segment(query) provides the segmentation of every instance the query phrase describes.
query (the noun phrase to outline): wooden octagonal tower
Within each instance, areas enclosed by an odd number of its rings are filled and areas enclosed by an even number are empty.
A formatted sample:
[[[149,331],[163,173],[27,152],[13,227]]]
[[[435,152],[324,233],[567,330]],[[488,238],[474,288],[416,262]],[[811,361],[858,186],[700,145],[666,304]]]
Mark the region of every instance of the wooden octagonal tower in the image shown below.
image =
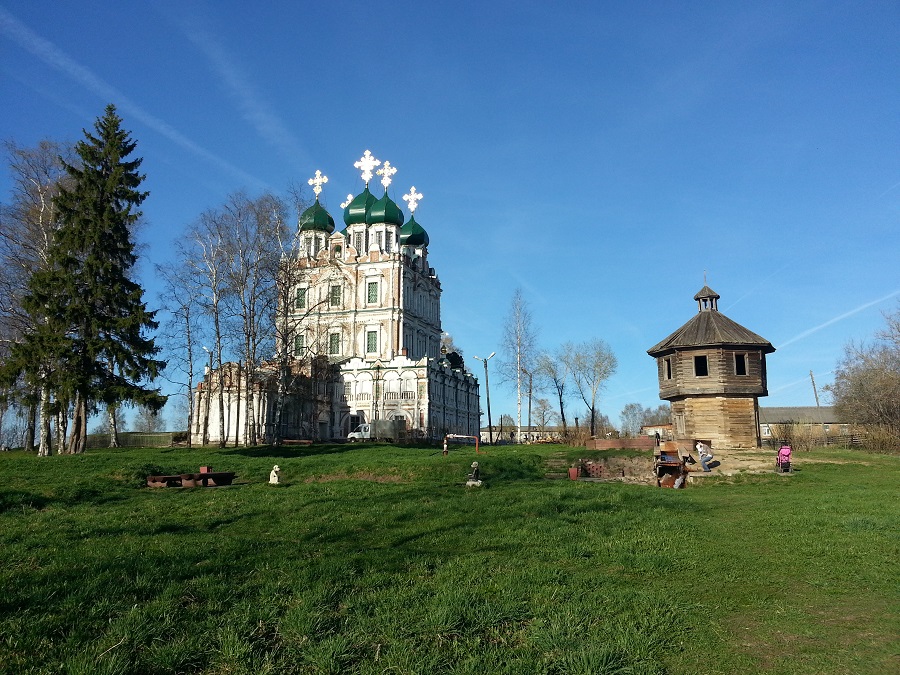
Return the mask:
[[[698,313],[680,328],[650,349],[647,353],[657,359],[661,399],[671,401],[674,439],[690,444],[694,439],[706,439],[715,447],[751,448],[760,446],[758,398],[767,395],[766,354],[776,351],[771,343],[720,313],[717,307],[719,295],[705,285],[694,297],[698,304]]]

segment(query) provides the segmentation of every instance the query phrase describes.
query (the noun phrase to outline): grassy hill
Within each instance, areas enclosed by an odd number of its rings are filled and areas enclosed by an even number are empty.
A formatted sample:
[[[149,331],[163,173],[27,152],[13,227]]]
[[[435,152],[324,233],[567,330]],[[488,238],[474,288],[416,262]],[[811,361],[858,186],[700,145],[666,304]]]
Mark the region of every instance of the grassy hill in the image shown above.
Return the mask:
[[[547,462],[589,453],[557,446],[497,447],[476,458],[471,446],[442,457],[438,449],[364,445],[322,445],[296,448],[95,450],[83,456],[42,458],[16,453],[0,454],[0,673],[27,673],[561,673],[896,673],[900,667],[900,595],[897,584],[900,461],[895,457],[829,449],[795,455],[796,473],[709,478],[680,492],[630,484],[544,480]],[[145,474],[195,472],[201,464],[237,473],[240,484],[225,488],[155,489],[142,487]],[[463,488],[468,465],[478,458],[487,488]],[[270,487],[267,473],[276,462],[286,483]]]

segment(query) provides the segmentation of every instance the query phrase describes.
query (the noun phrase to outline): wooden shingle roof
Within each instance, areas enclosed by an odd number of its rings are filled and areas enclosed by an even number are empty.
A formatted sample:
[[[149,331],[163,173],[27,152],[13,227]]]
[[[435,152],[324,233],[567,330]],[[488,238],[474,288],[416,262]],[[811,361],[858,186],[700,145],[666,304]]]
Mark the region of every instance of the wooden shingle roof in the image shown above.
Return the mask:
[[[771,343],[755,333],[737,323],[718,311],[714,302],[706,309],[702,309],[695,316],[666,338],[649,349],[647,354],[656,357],[667,352],[685,348],[716,346],[752,347],[768,354],[775,351]],[[721,297],[706,285],[694,299],[707,298],[717,299]]]

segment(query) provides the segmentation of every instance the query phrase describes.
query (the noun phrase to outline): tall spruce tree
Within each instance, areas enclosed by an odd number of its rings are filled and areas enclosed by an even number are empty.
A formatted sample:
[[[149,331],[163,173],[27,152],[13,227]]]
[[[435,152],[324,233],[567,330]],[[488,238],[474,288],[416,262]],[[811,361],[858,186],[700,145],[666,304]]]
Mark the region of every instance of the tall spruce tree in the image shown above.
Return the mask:
[[[49,362],[57,364],[54,373],[44,375],[59,398],[75,402],[69,453],[79,453],[85,450],[88,412],[99,406],[107,407],[130,401],[157,411],[166,401],[159,391],[143,385],[154,380],[166,363],[154,358],[159,349],[147,332],[156,329],[155,312],[149,311],[143,301],[143,288],[131,278],[136,258],[130,230],[142,213],[137,209],[149,193],[138,190],[145,176],[138,172],[142,158],[127,160],[137,145],[121,127],[121,120],[112,104],[95,124],[96,136],[84,131],[86,139],[75,144],[80,166],[64,163],[71,182],[62,188],[55,200],[61,222],[48,251],[49,268],[34,273],[22,306],[41,318],[37,328],[16,348],[19,366],[27,375]]]

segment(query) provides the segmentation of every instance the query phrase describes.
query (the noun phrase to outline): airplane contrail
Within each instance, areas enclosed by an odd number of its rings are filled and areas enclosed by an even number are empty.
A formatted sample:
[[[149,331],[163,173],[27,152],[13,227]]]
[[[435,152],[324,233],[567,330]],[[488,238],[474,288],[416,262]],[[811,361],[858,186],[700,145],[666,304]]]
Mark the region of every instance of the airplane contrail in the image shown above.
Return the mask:
[[[781,273],[788,265],[786,263],[761,280],[753,287],[736,300],[732,302],[722,311],[727,312],[728,311],[740,302],[751,295],[766,282],[773,277]]]
[[[269,188],[267,184],[202,147],[179,132],[167,123],[148,113],[117,89],[71,58],[53,44],[33,32],[2,7],[0,7],[0,31],[48,65],[63,73],[97,95],[109,102],[114,102],[119,109],[129,114],[147,126],[174,143],[238,177],[244,182],[263,188]]]
[[[777,347],[781,349],[804,338],[824,328],[864,310],[900,294],[900,288],[883,297],[869,302],[833,318],[817,326],[807,330],[786,341]]]
[[[897,182],[882,193],[878,196],[879,199],[892,191],[899,186],[900,186],[900,182]]]
[[[798,379],[781,385],[774,389],[769,389],[769,396],[782,391],[803,384],[809,384],[810,380],[809,376],[805,376]],[[817,372],[816,377],[821,377],[833,374],[833,370],[822,372]]]
[[[270,110],[243,70],[231,57],[217,39],[207,31],[199,27],[182,22],[181,27],[182,32],[206,57],[221,80],[226,89],[236,101],[240,113],[254,128],[265,141],[292,161],[297,162],[299,157],[308,163],[308,153],[280,117]]]

